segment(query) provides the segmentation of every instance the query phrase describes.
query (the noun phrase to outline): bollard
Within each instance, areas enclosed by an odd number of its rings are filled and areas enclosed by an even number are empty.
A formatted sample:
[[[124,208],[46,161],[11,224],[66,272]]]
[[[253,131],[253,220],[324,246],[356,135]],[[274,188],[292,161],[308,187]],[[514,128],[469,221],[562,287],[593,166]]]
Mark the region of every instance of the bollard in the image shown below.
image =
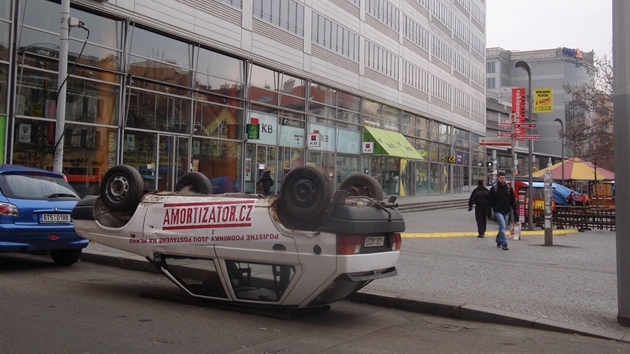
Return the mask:
[[[551,171],[545,171],[544,178],[544,230],[544,246],[553,246],[552,215],[552,204],[551,200],[552,196],[552,180],[553,182]]]

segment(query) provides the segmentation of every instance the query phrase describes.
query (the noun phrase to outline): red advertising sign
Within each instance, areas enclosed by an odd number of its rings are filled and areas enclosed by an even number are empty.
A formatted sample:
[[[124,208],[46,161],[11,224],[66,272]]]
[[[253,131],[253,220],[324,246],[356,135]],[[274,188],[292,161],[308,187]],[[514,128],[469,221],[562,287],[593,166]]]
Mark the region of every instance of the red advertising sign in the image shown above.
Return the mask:
[[[525,88],[512,88],[512,113],[516,114],[517,121],[522,123],[525,119]]]

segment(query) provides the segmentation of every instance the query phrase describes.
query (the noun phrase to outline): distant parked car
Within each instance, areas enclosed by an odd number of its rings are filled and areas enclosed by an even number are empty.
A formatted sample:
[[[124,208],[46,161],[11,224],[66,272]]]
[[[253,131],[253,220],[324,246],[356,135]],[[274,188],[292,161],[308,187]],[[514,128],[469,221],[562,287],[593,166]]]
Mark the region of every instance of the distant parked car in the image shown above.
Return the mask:
[[[89,241],[80,237],[75,231],[70,214],[74,206],[80,199],[75,190],[71,187],[62,174],[34,168],[22,166],[3,164],[0,168],[0,253],[11,252],[38,253],[42,254],[49,253],[56,264],[68,266],[77,262],[80,258],[83,248],[87,247]]]

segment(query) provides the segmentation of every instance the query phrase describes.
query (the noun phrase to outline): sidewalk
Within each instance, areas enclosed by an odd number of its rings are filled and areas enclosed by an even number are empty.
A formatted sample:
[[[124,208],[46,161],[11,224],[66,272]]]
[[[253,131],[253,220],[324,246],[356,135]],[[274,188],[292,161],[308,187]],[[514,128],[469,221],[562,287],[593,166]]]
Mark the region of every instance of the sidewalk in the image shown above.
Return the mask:
[[[616,320],[617,310],[617,276],[616,272],[615,233],[608,231],[593,231],[578,233],[573,230],[553,230],[554,246],[544,246],[544,230],[526,231],[519,241],[509,240],[509,252],[495,248],[496,223],[489,222],[485,239],[477,238],[474,214],[466,209],[449,209],[404,213],[406,225],[397,277],[375,280],[350,299],[357,301],[449,317],[506,324],[599,337],[630,342],[630,328],[619,325]],[[84,252],[83,261],[96,262],[131,269],[153,271],[154,267],[142,257],[93,243]],[[399,197],[397,203],[404,203],[468,198],[468,193],[451,195]]]

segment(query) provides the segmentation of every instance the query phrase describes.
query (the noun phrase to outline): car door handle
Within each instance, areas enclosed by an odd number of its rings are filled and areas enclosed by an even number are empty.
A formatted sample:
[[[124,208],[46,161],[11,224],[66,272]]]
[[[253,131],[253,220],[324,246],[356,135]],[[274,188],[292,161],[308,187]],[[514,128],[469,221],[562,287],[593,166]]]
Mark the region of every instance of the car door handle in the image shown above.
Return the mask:
[[[285,245],[281,244],[274,244],[273,246],[273,250],[277,250],[286,251],[286,249]]]

